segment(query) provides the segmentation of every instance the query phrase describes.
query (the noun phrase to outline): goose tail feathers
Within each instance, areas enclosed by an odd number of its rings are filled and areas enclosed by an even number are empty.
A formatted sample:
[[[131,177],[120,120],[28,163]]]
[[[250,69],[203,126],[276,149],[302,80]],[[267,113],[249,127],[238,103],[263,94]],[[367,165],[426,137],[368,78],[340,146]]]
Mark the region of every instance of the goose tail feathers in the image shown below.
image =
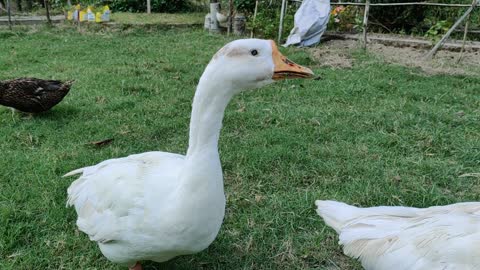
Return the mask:
[[[75,175],[80,174],[84,172],[85,168],[79,168],[81,169],[77,169],[67,173],[68,174],[66,174],[61,177],[69,177]]]
[[[315,203],[317,207],[316,211],[318,215],[322,217],[327,225],[333,228],[338,234],[346,224],[350,221],[362,215],[361,209],[353,206],[348,205],[344,203],[340,202],[325,200],[316,200]]]

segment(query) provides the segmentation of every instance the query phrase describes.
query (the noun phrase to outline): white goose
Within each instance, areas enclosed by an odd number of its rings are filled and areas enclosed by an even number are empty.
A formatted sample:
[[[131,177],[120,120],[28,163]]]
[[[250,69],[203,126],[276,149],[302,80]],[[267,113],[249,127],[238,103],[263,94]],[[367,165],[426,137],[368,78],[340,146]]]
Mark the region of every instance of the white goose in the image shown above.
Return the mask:
[[[335,201],[321,201],[316,201],[317,212],[324,220],[326,224],[335,229],[339,236],[339,242],[343,247],[346,255],[360,260],[364,268],[368,270],[480,270],[480,207],[480,202],[471,202],[432,207],[423,209],[408,207],[389,207],[385,206],[366,208],[359,208]]]
[[[231,98],[243,90],[257,88],[282,78],[307,78],[313,75],[311,70],[293,63],[282,55],[273,41],[252,39],[234,41],[223,47],[212,59],[206,68],[200,80],[193,100],[188,148],[186,156],[163,152],[149,152],[116,159],[106,160],[96,165],[75,170],[64,176],[82,174],[68,189],[68,206],[73,205],[78,215],[77,226],[99,245],[102,253],[111,261],[128,266],[132,269],[142,269],[138,261],[147,260],[162,262],[180,255],[196,253],[208,247],[215,238],[223,221],[225,206],[223,178],[217,145],[225,109]]]

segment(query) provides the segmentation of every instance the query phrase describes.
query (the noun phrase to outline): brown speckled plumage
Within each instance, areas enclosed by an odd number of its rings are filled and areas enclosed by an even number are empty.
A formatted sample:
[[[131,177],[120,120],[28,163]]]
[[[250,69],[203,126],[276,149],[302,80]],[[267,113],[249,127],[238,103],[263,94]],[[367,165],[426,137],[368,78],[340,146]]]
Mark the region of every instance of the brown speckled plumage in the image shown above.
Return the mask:
[[[34,113],[38,113],[46,111],[50,109],[61,101],[68,93],[73,81],[64,82],[53,80],[45,80],[33,78],[21,78],[13,80],[0,81],[0,105],[11,107],[23,112]]]

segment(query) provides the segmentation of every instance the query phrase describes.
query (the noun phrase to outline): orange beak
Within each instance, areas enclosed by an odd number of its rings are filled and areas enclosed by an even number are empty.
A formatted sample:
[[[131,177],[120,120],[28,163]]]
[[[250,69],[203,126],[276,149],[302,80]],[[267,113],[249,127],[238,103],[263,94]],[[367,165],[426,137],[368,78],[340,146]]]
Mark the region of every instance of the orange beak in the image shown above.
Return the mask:
[[[271,40],[272,54],[274,65],[274,74],[272,79],[276,80],[280,80],[290,78],[309,78],[313,77],[314,73],[308,68],[297,64],[291,61],[281,54],[278,48],[273,40]]]

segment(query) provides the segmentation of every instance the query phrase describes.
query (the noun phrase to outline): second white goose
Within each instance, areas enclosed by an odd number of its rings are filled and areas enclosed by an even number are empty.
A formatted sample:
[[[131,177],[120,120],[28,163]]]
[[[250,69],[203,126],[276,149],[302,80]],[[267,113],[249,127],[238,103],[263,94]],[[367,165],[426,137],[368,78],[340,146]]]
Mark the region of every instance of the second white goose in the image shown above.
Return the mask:
[[[480,244],[480,202],[471,202],[426,208],[400,207],[391,207],[385,206],[365,208],[360,208],[334,201],[321,201],[316,201],[318,214],[324,219],[325,223],[334,229],[339,235],[339,242],[343,247],[346,255],[360,260],[364,268],[368,270],[480,270],[480,252],[478,248]]]

